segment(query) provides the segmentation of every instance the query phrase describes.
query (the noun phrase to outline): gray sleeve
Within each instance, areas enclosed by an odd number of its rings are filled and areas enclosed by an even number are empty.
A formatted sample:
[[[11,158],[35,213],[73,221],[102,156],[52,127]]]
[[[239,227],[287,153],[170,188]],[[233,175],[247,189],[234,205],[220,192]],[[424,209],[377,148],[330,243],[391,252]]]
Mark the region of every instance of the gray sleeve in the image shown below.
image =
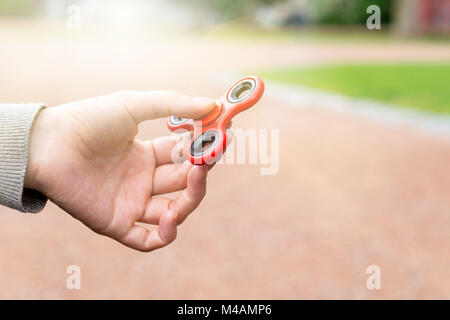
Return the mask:
[[[24,188],[24,178],[28,160],[28,149],[31,126],[37,114],[45,106],[42,104],[0,104],[0,204],[25,212],[30,212],[37,213],[43,209],[47,200],[45,196],[34,190]]]

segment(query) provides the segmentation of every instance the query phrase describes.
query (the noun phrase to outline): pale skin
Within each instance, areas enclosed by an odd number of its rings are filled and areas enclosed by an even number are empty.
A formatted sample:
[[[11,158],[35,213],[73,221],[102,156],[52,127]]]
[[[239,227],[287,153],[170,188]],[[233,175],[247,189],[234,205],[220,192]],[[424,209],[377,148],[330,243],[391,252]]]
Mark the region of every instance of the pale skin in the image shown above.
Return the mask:
[[[105,96],[84,100],[42,110],[34,121],[30,137],[29,158],[25,179],[25,187],[40,191],[61,208],[96,232],[114,239],[129,247],[146,252],[166,246],[176,238],[177,227],[200,203],[206,192],[206,178],[209,169],[205,166],[194,166],[187,162],[173,164],[171,152],[177,142],[169,136],[149,141],[142,141],[135,138],[138,131],[138,124],[143,121],[176,115],[180,117],[197,119],[209,113],[215,106],[215,100],[202,97],[195,98],[172,91],[124,91]],[[176,191],[181,191],[174,200],[156,196]],[[151,231],[146,225],[158,225]]]

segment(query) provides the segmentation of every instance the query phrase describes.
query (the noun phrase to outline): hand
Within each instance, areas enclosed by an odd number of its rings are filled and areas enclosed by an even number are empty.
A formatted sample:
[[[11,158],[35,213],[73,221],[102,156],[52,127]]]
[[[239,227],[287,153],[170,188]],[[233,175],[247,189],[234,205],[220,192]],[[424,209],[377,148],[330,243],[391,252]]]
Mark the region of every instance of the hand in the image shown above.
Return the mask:
[[[30,139],[28,167],[25,178],[25,187],[40,191],[61,208],[96,232],[110,237],[132,248],[143,251],[150,251],[164,246],[175,240],[177,227],[198,205],[206,193],[207,166],[194,166],[189,163],[173,164],[171,158],[171,152],[176,143],[170,136],[159,138],[152,141],[141,141],[135,138],[139,122],[173,115],[186,118],[199,118],[214,109],[215,101],[208,98],[194,98],[171,91],[158,91],[146,92],[124,91],[115,94],[80,101],[42,110],[34,122]],[[154,196],[182,190],[175,200]],[[158,229],[150,230],[138,223],[159,225]]]

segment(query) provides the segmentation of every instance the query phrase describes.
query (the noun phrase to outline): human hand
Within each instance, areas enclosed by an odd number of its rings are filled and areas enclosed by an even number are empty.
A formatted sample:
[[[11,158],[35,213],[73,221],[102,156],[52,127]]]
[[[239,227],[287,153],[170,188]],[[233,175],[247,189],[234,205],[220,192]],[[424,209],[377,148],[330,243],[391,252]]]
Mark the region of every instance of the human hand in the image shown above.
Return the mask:
[[[207,166],[194,166],[187,162],[176,164],[172,162],[171,153],[176,141],[169,136],[149,141],[141,141],[135,138],[139,122],[174,115],[185,118],[201,118],[215,107],[215,100],[201,97],[194,98],[171,91],[151,91],[147,92],[123,91],[114,94],[80,101],[42,110],[34,122],[30,138],[28,167],[25,177],[25,187],[40,191],[61,208],[96,232],[112,238],[131,248],[143,251],[150,251],[165,246],[175,239],[177,226],[197,207],[205,195]],[[182,190],[175,200],[154,196]],[[149,230],[140,223],[158,225],[157,229]]]

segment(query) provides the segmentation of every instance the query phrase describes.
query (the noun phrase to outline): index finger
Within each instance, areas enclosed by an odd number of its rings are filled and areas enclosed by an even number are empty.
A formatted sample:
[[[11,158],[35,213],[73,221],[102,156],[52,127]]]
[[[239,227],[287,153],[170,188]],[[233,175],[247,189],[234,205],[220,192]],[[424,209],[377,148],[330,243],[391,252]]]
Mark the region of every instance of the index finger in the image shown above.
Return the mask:
[[[120,103],[128,112],[135,121],[137,123],[148,120],[166,117],[173,115],[183,118],[191,118],[195,119],[200,118],[212,111],[216,104],[215,100],[205,97],[193,97],[179,93],[175,91],[127,91],[129,90],[116,93]]]

